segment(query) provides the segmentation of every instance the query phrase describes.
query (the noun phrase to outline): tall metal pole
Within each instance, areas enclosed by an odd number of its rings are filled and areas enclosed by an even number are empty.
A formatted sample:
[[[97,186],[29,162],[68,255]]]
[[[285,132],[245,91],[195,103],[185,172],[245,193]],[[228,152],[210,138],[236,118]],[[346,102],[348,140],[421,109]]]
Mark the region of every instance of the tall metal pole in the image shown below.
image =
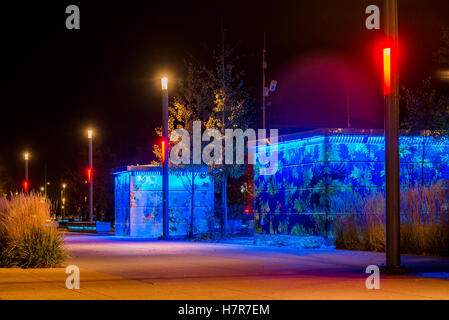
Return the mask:
[[[386,53],[389,60],[388,72],[390,77],[389,81],[391,86],[384,95],[385,119],[385,159],[386,181],[386,265],[383,271],[393,273],[400,273],[405,271],[405,267],[401,267],[400,258],[400,183],[399,160],[399,75],[397,62],[398,52],[398,15],[397,0],[385,0],[385,31],[387,40],[391,45],[389,49]]]
[[[163,238],[169,238],[169,191],[168,152],[168,141],[169,143],[168,134],[168,79],[163,77],[162,82],[162,100],[163,110],[162,114],[163,132],[162,154],[163,170],[163,214],[162,218],[163,226]]]
[[[222,235],[225,236],[227,235],[228,227],[228,217],[227,194],[227,168],[226,164],[223,164],[223,168],[222,177],[223,180],[222,185],[222,199],[223,213],[222,220],[223,218],[222,225]],[[225,34],[224,27],[223,16],[221,16],[221,64],[222,72],[221,76],[223,97],[225,98],[226,94],[227,94],[225,76],[226,76],[225,72]],[[223,105],[222,124],[222,128],[221,133],[223,137],[225,137],[226,127],[226,123],[227,101],[226,99]]]
[[[25,153],[25,181],[24,190],[26,194],[28,192],[29,182],[28,183],[29,177],[28,166],[29,158],[29,154],[27,153]]]
[[[64,219],[65,213],[65,192],[66,184],[62,184],[61,195],[61,209],[62,219]]]
[[[29,179],[28,174],[28,158],[26,158],[25,161],[25,181],[28,182],[28,177]]]
[[[90,177],[89,186],[89,221],[93,223],[93,149],[93,145],[92,147],[93,141],[93,134],[92,130],[88,131],[89,151],[89,173]]]
[[[263,75],[262,84],[262,115],[263,119],[262,128],[266,130],[266,81],[265,70],[267,69],[266,54],[266,35],[264,32],[264,46],[262,52],[262,77]]]
[[[60,194],[61,202],[61,218],[62,220],[64,216],[63,212],[64,208],[63,200],[64,198],[63,194],[63,191],[61,188],[61,196]]]

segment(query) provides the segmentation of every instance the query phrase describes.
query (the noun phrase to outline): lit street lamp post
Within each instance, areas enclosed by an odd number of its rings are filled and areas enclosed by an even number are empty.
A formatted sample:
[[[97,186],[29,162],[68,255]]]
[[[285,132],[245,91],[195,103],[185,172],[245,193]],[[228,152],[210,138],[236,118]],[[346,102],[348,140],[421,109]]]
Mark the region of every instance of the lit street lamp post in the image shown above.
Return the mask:
[[[26,193],[28,192],[29,184],[29,171],[28,173],[29,154],[27,151],[24,155],[25,165],[25,179],[23,189],[24,187],[24,192]]]
[[[64,218],[65,214],[65,201],[66,203],[65,194],[66,184],[64,183],[62,184],[61,195],[61,209],[62,219]]]
[[[169,200],[169,190],[168,157],[168,97],[168,79],[164,77],[161,79],[162,91],[162,103],[163,107],[162,118],[163,127],[162,136],[162,149],[161,147],[162,155],[162,161],[163,169],[162,167],[163,175],[163,216],[162,214],[163,233],[162,238],[167,239],[169,236],[169,216],[168,212]]]
[[[93,157],[92,153],[93,151],[92,149],[93,131],[88,129],[89,154],[89,164],[88,173],[89,193],[89,221],[92,222],[93,220]]]
[[[44,189],[44,193],[46,197],[47,195],[48,187],[50,184],[50,182],[45,182]]]

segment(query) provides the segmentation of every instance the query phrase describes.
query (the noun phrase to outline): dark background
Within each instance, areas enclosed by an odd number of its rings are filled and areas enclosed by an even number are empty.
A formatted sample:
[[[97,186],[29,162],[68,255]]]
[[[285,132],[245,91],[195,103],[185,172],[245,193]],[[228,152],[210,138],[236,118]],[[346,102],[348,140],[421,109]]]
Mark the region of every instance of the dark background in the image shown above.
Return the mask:
[[[382,31],[365,30],[365,8],[372,3],[380,5],[381,1],[350,0],[268,1],[94,1],[76,1],[2,3],[1,29],[3,86],[0,121],[0,162],[11,182],[19,188],[23,177],[23,151],[31,151],[30,176],[32,187],[43,185],[45,163],[48,169],[48,180],[58,185],[64,180],[66,170],[88,160],[80,160],[87,148],[86,128],[95,128],[94,144],[117,154],[117,160],[111,167],[137,163],[143,164],[152,161],[152,146],[157,140],[153,128],[161,123],[160,75],[170,75],[170,83],[183,77],[183,61],[189,54],[207,65],[211,60],[211,52],[221,41],[220,21],[223,16],[226,44],[235,47],[248,74],[247,85],[252,87],[255,97],[261,96],[261,53],[263,42],[263,31],[267,32],[268,66],[268,80],[278,79],[278,91],[272,96],[268,110],[268,127],[290,132],[319,127],[342,127],[383,128],[381,76],[378,45],[382,37]],[[401,84],[412,87],[437,70],[432,55],[439,47],[440,27],[449,21],[449,2],[445,0],[400,0]],[[79,5],[81,13],[81,30],[66,30],[65,25],[65,7],[71,4]]]

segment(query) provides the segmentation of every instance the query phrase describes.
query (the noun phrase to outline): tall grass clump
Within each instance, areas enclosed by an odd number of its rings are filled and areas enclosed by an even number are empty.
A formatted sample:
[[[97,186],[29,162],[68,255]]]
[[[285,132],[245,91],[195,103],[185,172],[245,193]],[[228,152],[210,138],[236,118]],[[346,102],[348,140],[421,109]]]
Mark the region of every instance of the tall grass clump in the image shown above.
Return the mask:
[[[67,259],[67,255],[63,247],[63,241],[60,235],[55,228],[50,225],[50,218],[51,202],[45,197],[40,194],[31,193],[27,194],[11,195],[9,199],[4,198],[0,198],[0,267],[42,268],[55,267],[60,265]]]
[[[449,198],[448,183],[441,182],[427,187],[419,187],[401,190],[401,212],[400,239],[401,253],[409,254],[449,256]],[[363,197],[348,196],[344,199],[334,203],[333,210],[346,213],[334,219],[334,226],[335,244],[337,249],[374,251],[379,252],[385,252],[385,195],[379,192]]]

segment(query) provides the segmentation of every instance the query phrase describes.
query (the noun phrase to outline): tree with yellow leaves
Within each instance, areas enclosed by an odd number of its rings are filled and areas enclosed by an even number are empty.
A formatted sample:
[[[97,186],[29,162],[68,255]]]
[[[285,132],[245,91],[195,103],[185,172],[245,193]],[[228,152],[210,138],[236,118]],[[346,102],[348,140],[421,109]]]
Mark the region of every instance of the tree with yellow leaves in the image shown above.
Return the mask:
[[[186,76],[184,80],[179,82],[177,93],[171,102],[169,109],[169,132],[178,129],[184,129],[193,137],[193,125],[195,121],[202,121],[201,133],[206,129],[218,129],[222,134],[222,154],[224,154],[225,129],[239,129],[246,130],[253,122],[255,111],[254,99],[251,97],[249,89],[244,86],[244,72],[236,72],[235,61],[231,50],[222,50],[213,54],[213,62],[214,68],[210,69],[198,63],[191,62],[186,64]],[[246,165],[228,165],[224,164],[212,164],[208,166],[208,171],[221,186],[222,202],[221,222],[223,235],[226,233],[227,213],[227,177],[238,178],[246,172]],[[187,178],[185,185],[192,197],[191,210],[191,221],[193,221],[193,197],[195,190],[195,177],[203,172],[206,165],[202,164],[176,165],[170,164],[170,169],[180,174],[181,170],[191,172],[191,175],[182,175]],[[154,145],[154,154],[161,160],[161,149],[159,145]],[[157,135],[162,136],[161,128],[156,128]],[[170,146],[177,145],[180,141],[171,141]],[[191,223],[191,235],[193,235],[193,227]],[[193,157],[193,149],[189,154]],[[193,148],[192,143],[188,148]]]

